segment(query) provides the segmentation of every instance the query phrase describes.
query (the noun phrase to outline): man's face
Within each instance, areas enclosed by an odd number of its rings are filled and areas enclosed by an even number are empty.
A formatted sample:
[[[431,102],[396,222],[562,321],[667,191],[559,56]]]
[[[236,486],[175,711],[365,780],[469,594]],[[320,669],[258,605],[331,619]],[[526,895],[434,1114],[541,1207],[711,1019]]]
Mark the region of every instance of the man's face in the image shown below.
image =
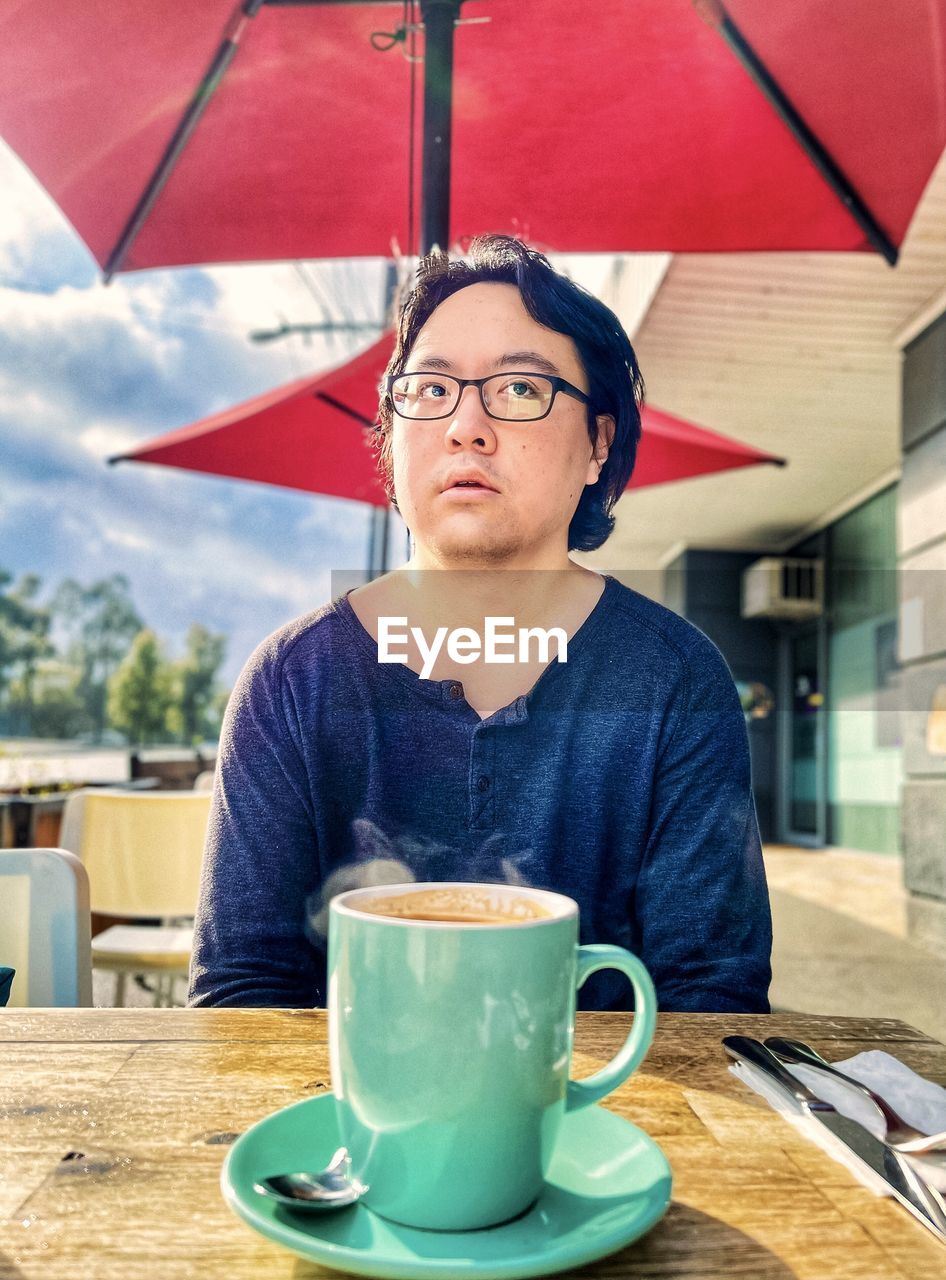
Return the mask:
[[[585,485],[596,481],[607,452],[603,431],[595,460],[588,432],[586,405],[560,391],[547,417],[533,422],[499,421],[486,414],[476,387],[466,387],[452,415],[434,420],[406,420],[394,414],[392,447],[394,483],[398,507],[416,543],[418,559],[438,566],[560,568],[567,559],[567,531]],[[588,382],[572,339],[539,325],[527,312],[515,285],[480,282],[460,290],[438,306],[421,331],[405,365],[405,373],[428,370],[464,378],[479,378],[502,372],[556,373],[587,394]],[[493,490],[447,487],[461,471],[477,472]]]

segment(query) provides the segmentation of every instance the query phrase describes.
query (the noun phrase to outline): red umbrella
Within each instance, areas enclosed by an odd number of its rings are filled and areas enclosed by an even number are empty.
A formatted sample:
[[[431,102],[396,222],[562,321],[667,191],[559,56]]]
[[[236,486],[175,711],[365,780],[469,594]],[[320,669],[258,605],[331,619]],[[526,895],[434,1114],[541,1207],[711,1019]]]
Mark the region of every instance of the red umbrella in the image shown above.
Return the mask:
[[[232,477],[266,482],[294,489],[355,499],[386,508],[386,501],[370,439],[378,408],[378,385],[395,340],[389,332],[373,346],[349,362],[329,372],[296,381],[186,427],[168,433],[111,459],[154,463]],[[645,405],[638,463],[630,487],[638,488],[718,471],[764,463],[783,465],[783,460]]]
[[[425,241],[455,242],[482,231],[508,231],[560,251],[880,250],[892,261],[946,139],[941,70],[946,63],[946,0],[729,0],[727,15],[718,0],[465,0],[419,0],[427,32],[424,173]],[[147,0],[30,0],[0,10],[0,132],[47,188],[107,271],[191,263],[392,254],[392,242],[411,252],[412,143],[420,153],[421,127],[410,128],[413,65],[403,57],[402,5],[344,0]],[[454,11],[473,22],[457,27],[451,68]]]
[[[784,467],[786,460],[753,448],[732,438],[682,420],[649,405],[645,405],[642,414],[643,431],[635,469],[628,487],[635,489],[706,474],[765,463]]]

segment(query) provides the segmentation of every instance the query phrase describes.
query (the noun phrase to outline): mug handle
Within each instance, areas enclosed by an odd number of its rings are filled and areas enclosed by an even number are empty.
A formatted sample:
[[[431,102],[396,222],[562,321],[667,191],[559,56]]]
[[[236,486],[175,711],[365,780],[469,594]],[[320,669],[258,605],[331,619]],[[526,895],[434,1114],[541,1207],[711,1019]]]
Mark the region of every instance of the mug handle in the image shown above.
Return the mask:
[[[635,1009],[632,1028],[621,1050],[607,1065],[587,1079],[580,1081],[568,1080],[565,1110],[573,1111],[595,1103],[615,1089],[629,1077],[645,1057],[653,1038],[656,1020],[656,993],[649,973],[638,958],[623,948],[609,944],[590,944],[577,947],[577,991],[591,974],[600,970],[612,968],[624,973],[632,983],[635,997]]]

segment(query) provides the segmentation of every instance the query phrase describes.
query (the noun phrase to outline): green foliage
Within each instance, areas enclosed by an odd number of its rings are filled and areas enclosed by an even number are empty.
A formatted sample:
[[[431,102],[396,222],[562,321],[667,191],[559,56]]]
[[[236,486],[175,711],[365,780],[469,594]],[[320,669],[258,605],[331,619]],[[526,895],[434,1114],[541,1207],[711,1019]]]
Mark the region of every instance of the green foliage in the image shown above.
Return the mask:
[[[71,739],[80,735],[87,724],[87,716],[79,688],[79,672],[66,663],[54,660],[41,662],[31,677],[21,676],[12,681],[9,688],[8,709],[13,723],[23,725],[30,737],[54,739]]]
[[[174,665],[175,696],[168,715],[168,727],[178,740],[194,746],[219,734],[220,719],[216,712],[216,702],[218,694],[217,676],[226,654],[226,637],[209,631],[206,627],[195,623],[189,629],[186,642],[186,656]]]
[[[85,711],[88,729],[96,739],[101,739],[107,724],[107,692],[110,679],[144,625],[131,599],[129,581],[122,575],[116,574],[85,587],[70,579],[65,580],[55,593],[50,608],[56,625],[66,638],[66,657],[80,672],[78,689]]]
[[[49,639],[50,619],[49,611],[35,604],[40,588],[40,579],[34,575],[25,575],[14,584],[12,574],[0,568],[0,714],[0,722],[6,722],[6,732],[18,732],[16,715],[9,705],[8,692],[11,681],[17,679],[28,688],[33,678],[37,665],[54,651]]]
[[[226,651],[226,638],[195,622],[189,629],[184,657],[174,662],[166,660],[156,634],[145,626],[132,601],[128,579],[117,574],[85,586],[71,579],[63,581],[47,604],[40,605],[41,580],[28,574],[14,584],[12,575],[0,568],[0,735],[63,739],[86,737],[101,740],[107,729],[119,730],[134,744],[175,740],[191,746],[217,738],[228,695],[217,682]]]
[[[173,701],[173,671],[163,656],[160,644],[154,632],[144,628],[135,637],[130,650],[109,679],[107,697],[107,710],[110,723],[126,735],[132,744],[139,745],[160,740],[165,735],[168,713]]]

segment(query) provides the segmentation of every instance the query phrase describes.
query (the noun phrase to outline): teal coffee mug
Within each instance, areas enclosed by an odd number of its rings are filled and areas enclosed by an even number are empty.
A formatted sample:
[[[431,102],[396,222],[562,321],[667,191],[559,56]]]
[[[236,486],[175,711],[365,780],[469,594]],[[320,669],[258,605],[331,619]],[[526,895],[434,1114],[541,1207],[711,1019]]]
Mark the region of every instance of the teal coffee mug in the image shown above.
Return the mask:
[[[444,1230],[483,1229],[523,1213],[539,1196],[563,1114],[598,1101],[626,1080],[644,1058],[653,1037],[657,998],[644,964],[626,950],[612,945],[578,946],[579,906],[570,898],[543,890],[490,884],[413,884],[357,889],[334,898],[330,905],[328,998],[331,1072],[341,1135],[352,1159],[352,1172],[367,1188],[363,1202],[379,1215],[413,1227]],[[590,974],[609,967],[630,978],[636,999],[633,1025],[623,1048],[609,1064],[583,1082],[569,1079],[577,991]]]

